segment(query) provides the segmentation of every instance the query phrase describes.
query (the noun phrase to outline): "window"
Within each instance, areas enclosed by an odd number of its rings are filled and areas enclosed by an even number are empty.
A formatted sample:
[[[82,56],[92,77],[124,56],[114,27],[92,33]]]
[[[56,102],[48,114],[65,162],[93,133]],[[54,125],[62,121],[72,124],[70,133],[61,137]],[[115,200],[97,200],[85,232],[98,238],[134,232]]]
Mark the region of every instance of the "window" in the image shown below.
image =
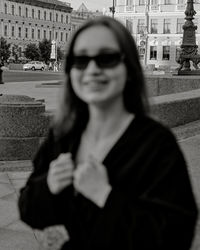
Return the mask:
[[[171,0],[165,0],[164,3],[165,5],[169,5],[172,4]]]
[[[66,33],[66,43],[68,39],[68,33]]]
[[[158,33],[158,29],[157,31],[158,27],[158,23],[157,19],[151,19],[151,33],[154,34]]]
[[[183,33],[183,29],[182,26],[183,26],[185,21],[184,18],[178,18],[177,21],[177,32],[178,34]]]
[[[44,39],[46,39],[46,30],[44,30]]]
[[[58,32],[56,32],[56,37],[55,35],[57,41],[58,37]]]
[[[52,21],[52,13],[50,11],[50,21]]]
[[[38,10],[38,18],[40,21],[41,17],[41,12],[42,11]]]
[[[8,34],[8,26],[6,24],[4,27],[4,36],[7,36]]]
[[[150,46],[150,60],[157,60],[157,46]]]
[[[145,0],[139,0],[139,5],[142,6],[140,5],[145,5]]]
[[[25,16],[28,17],[28,8],[26,8],[25,11]]]
[[[164,19],[164,23],[163,32],[164,34],[171,33],[171,20],[169,19]]]
[[[34,9],[32,9],[32,17],[34,20],[35,13]]]
[[[133,26],[132,28],[133,25],[132,20],[126,19],[126,27],[131,34],[132,34]]]
[[[52,40],[52,31],[49,31],[49,39]]]
[[[15,13],[15,8],[13,4],[11,8],[12,10],[12,15],[16,14]]]
[[[25,38],[28,38],[28,28],[25,28]]]
[[[68,15],[66,15],[66,23],[68,23]]]
[[[32,29],[32,38],[33,40],[35,35],[34,34],[34,29]]]
[[[158,5],[158,0],[151,0],[151,5]]]
[[[58,14],[56,12],[56,22],[58,22]]]
[[[15,35],[15,28],[16,27],[12,26],[11,33],[12,37],[16,36]]]
[[[132,6],[133,4],[133,0],[127,0],[126,3],[127,6]]]
[[[169,60],[170,58],[170,46],[163,46],[163,60]]]
[[[145,19],[138,19],[138,34],[143,34],[145,30]]]
[[[62,43],[63,39],[63,32],[61,32],[61,39],[60,39]]]
[[[7,14],[7,4],[5,2],[4,9],[5,14]]]
[[[40,29],[38,29],[38,39],[40,39]]]
[[[63,23],[63,15],[61,15],[61,23]]]
[[[18,30],[18,37],[21,38],[21,27],[19,27]]]
[[[46,11],[44,11],[44,20],[46,20]]]
[[[21,14],[22,9],[21,11],[21,6],[19,6],[19,16],[21,16],[22,12]]]

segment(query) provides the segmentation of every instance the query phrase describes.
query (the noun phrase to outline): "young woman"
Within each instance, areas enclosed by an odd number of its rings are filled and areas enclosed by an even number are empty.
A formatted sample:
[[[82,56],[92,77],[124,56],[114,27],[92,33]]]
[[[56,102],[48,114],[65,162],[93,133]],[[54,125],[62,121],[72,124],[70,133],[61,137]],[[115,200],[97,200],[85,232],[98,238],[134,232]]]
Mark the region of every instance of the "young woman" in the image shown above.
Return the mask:
[[[34,170],[21,192],[19,200],[21,219],[34,228],[42,229],[48,226],[59,224],[63,224],[68,231],[70,239],[64,244],[62,249],[85,250],[178,250],[189,250],[192,241],[197,212],[184,158],[171,132],[162,125],[147,116],[148,105],[145,93],[143,72],[139,60],[135,43],[132,37],[123,25],[117,21],[108,17],[102,17],[90,21],[83,25],[75,34],[72,40],[67,54],[65,71],[66,79],[62,104],[53,125],[45,142],[41,147],[34,160]]]

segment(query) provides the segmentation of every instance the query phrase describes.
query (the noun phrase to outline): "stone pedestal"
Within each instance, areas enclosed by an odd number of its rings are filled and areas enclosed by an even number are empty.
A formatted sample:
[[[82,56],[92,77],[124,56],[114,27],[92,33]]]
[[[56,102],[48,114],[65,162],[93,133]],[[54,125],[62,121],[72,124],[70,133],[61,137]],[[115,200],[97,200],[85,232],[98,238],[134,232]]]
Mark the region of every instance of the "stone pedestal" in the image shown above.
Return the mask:
[[[0,98],[0,161],[19,160],[28,160],[32,158],[38,149],[39,145],[41,141],[46,135],[48,130],[49,122],[49,117],[45,113],[45,105],[41,102],[37,101],[33,98],[26,96],[2,95]]]

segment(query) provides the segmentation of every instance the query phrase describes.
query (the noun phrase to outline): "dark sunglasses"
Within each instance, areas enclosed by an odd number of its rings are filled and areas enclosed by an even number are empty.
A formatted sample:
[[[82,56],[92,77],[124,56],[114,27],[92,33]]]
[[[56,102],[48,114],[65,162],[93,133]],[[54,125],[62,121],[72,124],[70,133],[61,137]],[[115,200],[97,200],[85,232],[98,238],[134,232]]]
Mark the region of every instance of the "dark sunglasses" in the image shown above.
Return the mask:
[[[94,60],[98,67],[102,69],[112,68],[116,66],[123,61],[124,57],[124,55],[119,52],[111,52],[107,53],[102,53],[95,56],[81,55],[73,55],[72,60],[72,67],[82,70],[86,69],[88,65],[91,60]]]

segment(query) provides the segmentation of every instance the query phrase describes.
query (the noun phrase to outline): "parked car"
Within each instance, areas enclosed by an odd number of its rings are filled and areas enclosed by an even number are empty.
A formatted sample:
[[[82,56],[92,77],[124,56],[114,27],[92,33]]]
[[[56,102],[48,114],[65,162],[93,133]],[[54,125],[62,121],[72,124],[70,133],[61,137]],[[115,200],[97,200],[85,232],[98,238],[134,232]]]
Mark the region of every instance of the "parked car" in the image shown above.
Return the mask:
[[[48,66],[44,63],[39,61],[31,61],[23,65],[23,70],[34,70],[32,71],[38,70],[42,70],[42,71],[46,69],[47,67]]]

